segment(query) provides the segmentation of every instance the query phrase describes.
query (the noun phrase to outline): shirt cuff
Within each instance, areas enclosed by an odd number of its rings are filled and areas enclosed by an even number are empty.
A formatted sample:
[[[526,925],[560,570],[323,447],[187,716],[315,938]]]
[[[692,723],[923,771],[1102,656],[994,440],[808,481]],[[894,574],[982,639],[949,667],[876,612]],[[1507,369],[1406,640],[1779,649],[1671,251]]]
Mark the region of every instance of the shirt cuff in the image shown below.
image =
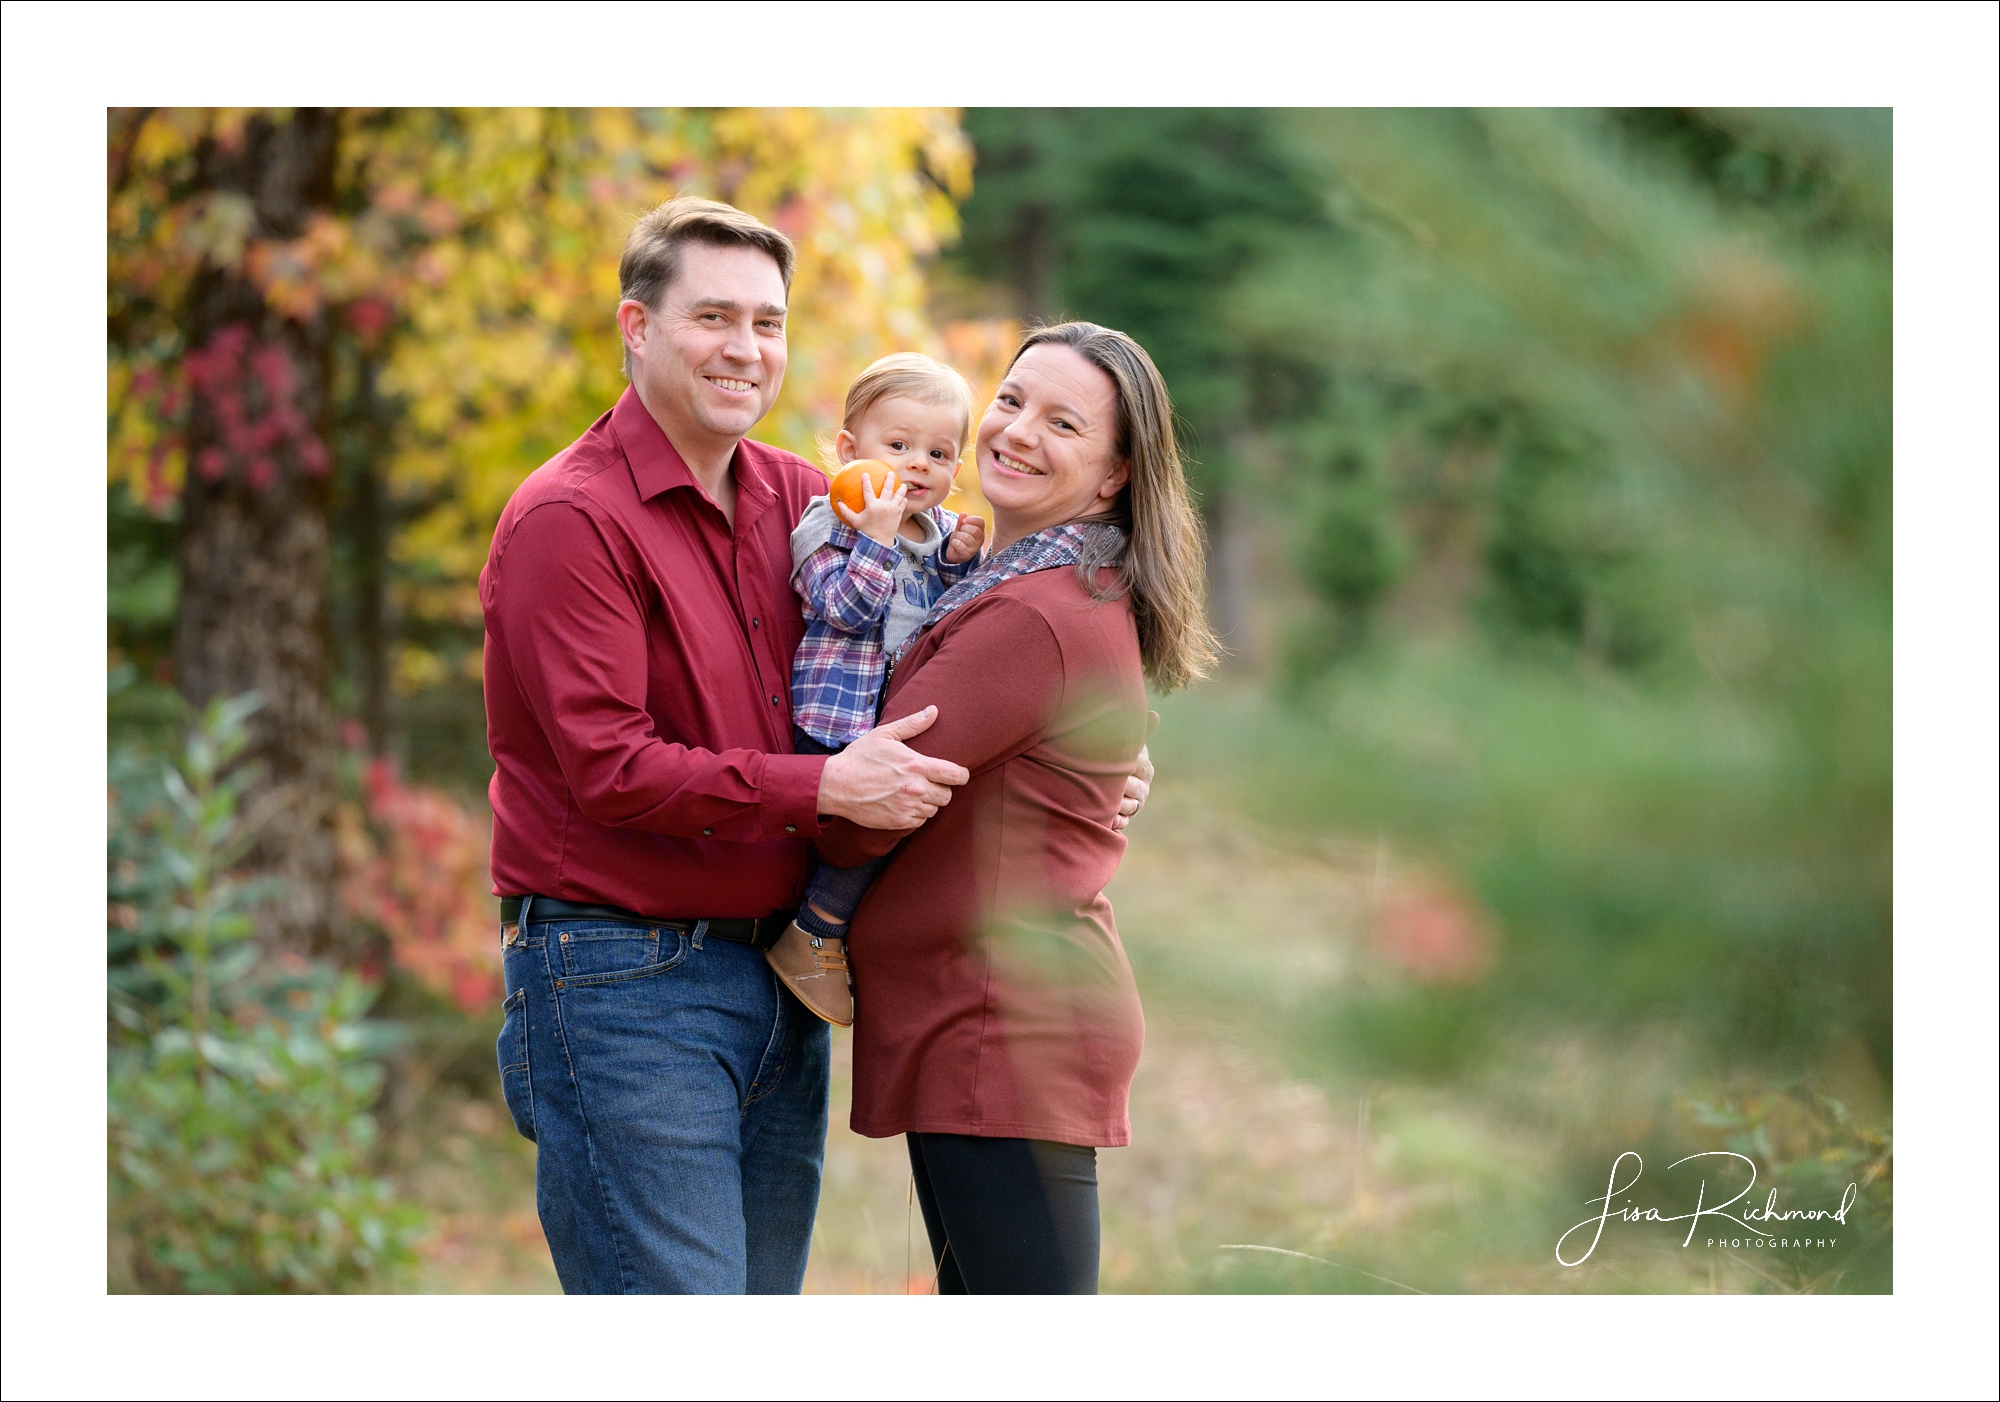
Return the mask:
[[[766,754],[760,785],[761,837],[767,839],[816,835],[823,825],[818,813],[818,797],[823,769],[830,756]]]
[[[857,533],[851,553],[860,556],[864,562],[875,566],[886,573],[892,574],[898,562],[899,552],[893,544],[885,545],[868,536]]]

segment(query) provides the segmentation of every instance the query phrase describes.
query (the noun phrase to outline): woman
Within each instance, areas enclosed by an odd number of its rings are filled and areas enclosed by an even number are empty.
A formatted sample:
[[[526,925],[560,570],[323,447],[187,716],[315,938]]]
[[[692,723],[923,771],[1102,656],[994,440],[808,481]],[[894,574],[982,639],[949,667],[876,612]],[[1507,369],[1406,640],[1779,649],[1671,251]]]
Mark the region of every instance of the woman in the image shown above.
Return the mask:
[[[1127,1098],[1144,1031],[1135,985],[1103,892],[1126,845],[1114,824],[1126,777],[1147,736],[1146,680],[1167,691],[1203,676],[1215,653],[1204,618],[1202,545],[1173,432],[1169,397],[1151,358],[1128,336],[1086,322],[1034,331],[1017,352],[976,435],[981,488],[995,515],[988,563],[946,595],[892,663],[884,720],[939,706],[939,719],[912,746],[967,766],[973,777],[929,823],[909,836],[834,824],[820,844],[830,860],[850,865],[904,840],[854,916],[851,956],[857,1008],[852,1128],[874,1138],[904,1133],[943,1293],[1094,1293],[1099,1259],[1095,1149],[1129,1143]]]

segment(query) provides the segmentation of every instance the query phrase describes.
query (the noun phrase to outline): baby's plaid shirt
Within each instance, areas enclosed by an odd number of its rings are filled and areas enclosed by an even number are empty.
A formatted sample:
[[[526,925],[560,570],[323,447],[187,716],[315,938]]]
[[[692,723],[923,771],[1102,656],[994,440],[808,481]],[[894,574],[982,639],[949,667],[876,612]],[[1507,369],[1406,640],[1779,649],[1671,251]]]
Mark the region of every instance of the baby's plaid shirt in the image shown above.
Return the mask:
[[[842,523],[835,523],[831,537],[798,564],[792,579],[808,627],[795,655],[792,677],[793,720],[798,727],[824,744],[844,747],[876,724],[886,669],[884,635],[901,564],[903,599],[922,613],[977,565],[978,558],[954,565],[943,560],[946,545],[959,517],[940,506],[928,511],[943,537],[933,554],[917,558],[893,545],[884,545]]]

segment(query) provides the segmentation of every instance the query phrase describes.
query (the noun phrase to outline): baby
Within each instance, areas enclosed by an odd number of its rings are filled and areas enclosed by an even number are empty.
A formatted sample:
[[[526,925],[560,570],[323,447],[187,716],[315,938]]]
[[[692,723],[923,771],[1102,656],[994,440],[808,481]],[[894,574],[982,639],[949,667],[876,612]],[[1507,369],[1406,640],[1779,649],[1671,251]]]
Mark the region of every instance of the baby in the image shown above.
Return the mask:
[[[925,355],[907,353],[885,356],[866,369],[848,391],[834,453],[842,464],[869,457],[893,467],[899,485],[882,497],[864,480],[862,509],[857,513],[825,496],[813,498],[792,535],[793,580],[808,626],[795,658],[792,683],[796,752],[803,754],[835,754],[876,724],[889,654],[914,631],[941,596],[978,564],[984,540],[984,519],[943,509],[972,426],[972,394],[962,376]],[[796,920],[766,954],[773,969],[813,1012],[838,1027],[852,1025],[853,1003],[845,953],[846,926],[887,856],[855,868],[819,868]]]

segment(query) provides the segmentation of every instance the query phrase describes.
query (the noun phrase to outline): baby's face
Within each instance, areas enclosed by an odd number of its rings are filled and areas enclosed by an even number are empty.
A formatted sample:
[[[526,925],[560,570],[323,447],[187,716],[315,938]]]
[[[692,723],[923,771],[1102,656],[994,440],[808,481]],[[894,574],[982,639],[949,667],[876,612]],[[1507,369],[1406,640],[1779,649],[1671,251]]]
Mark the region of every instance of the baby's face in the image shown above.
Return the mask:
[[[960,415],[951,407],[892,397],[877,402],[841,435],[842,461],[873,457],[889,464],[910,489],[905,506],[906,518],[941,504],[949,493],[962,450]]]

